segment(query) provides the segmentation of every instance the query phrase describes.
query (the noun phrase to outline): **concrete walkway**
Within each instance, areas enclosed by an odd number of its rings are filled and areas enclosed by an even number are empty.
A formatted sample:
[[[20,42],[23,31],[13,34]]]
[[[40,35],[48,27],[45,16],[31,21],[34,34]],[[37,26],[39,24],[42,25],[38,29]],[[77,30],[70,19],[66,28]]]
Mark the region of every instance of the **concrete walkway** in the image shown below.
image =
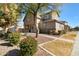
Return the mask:
[[[79,33],[78,31],[77,36],[75,40],[72,52],[71,56],[79,56]]]

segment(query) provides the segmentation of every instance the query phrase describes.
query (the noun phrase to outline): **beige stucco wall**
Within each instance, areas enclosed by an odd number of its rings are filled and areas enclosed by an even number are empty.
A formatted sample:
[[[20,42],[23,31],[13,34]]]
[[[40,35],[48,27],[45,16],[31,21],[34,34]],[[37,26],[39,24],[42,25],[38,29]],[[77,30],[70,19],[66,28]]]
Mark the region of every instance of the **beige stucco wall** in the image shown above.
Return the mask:
[[[57,12],[53,11],[55,12],[52,12],[52,19],[60,20],[59,19]]]
[[[58,31],[61,30],[59,31],[64,30],[64,25],[59,23],[55,23],[56,25],[56,31]]]
[[[55,20],[59,20],[59,17],[56,11],[53,11],[50,13],[42,16],[43,19],[53,20],[57,19]]]
[[[49,14],[44,15],[43,14],[42,19],[46,19],[47,21],[47,19],[50,20],[51,18],[51,13]]]

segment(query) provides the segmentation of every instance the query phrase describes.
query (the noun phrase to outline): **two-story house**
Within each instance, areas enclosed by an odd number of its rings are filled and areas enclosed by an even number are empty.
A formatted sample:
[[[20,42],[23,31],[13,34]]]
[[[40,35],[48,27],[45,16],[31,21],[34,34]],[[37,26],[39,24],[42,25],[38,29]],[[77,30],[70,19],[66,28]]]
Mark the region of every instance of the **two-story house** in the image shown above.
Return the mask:
[[[64,31],[62,30],[68,31],[69,29],[69,27],[66,21],[60,21],[59,17],[59,13],[58,12],[53,10],[52,12],[49,12],[42,15],[40,15],[41,19],[40,24],[39,22],[39,26],[40,32],[46,33],[50,33],[50,32],[54,33],[58,33],[60,31]],[[29,17],[31,16],[27,17],[24,19],[24,24],[26,25],[24,25],[27,31],[31,32],[35,32],[34,23],[33,19],[32,21],[33,17],[34,16]],[[31,19],[31,20],[30,21],[30,19]]]

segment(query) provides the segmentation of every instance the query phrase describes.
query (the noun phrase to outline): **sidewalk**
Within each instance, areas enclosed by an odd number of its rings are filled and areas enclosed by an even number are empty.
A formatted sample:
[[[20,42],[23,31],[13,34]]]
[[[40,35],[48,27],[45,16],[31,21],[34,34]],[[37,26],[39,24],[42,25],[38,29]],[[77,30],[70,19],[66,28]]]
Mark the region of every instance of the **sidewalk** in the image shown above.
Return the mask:
[[[38,38],[42,37],[48,39],[49,40],[53,40],[51,39],[56,40],[62,40],[68,42],[72,42],[73,44],[73,41],[71,40],[66,39],[59,37],[53,36],[52,34],[52,36],[45,34],[39,34]],[[34,36],[35,36],[35,33],[27,33],[28,37],[29,35]],[[45,40],[45,39],[44,38],[44,40]],[[38,42],[39,42],[39,41],[38,40]]]
[[[76,40],[74,44],[71,56],[79,56],[79,31],[77,34]]]

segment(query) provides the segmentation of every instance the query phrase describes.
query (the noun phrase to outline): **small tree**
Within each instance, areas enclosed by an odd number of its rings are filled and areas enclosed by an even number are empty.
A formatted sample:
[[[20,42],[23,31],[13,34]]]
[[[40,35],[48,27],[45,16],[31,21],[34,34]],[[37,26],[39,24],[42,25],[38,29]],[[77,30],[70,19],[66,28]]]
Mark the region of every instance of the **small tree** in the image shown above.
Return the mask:
[[[13,25],[16,24],[17,20],[17,19],[19,15],[18,8],[19,10],[18,4],[10,4],[4,3],[6,4],[0,4],[0,9],[1,13],[0,18],[0,27],[4,28],[5,32],[7,32],[8,28]]]

